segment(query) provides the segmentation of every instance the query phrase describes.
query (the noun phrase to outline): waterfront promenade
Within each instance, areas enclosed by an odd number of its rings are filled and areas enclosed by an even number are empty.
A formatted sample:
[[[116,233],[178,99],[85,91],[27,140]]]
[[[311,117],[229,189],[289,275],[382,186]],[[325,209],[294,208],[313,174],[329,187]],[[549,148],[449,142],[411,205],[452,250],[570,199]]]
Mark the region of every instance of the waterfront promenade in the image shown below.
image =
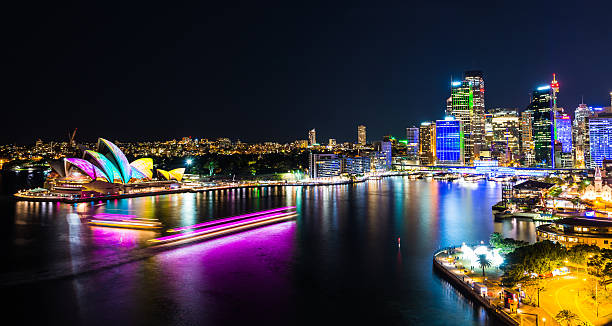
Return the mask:
[[[516,311],[505,307],[501,298],[504,290],[500,283],[503,272],[494,268],[485,268],[486,277],[482,277],[482,269],[476,266],[469,266],[468,262],[463,261],[459,258],[461,247],[439,250],[434,256],[434,268],[442,273],[451,284],[474,301],[480,304],[508,325],[561,325],[554,318],[560,310],[568,310],[576,314],[579,320],[590,325],[609,325],[612,314],[612,302],[608,299],[603,298],[605,292],[600,290],[597,308],[593,299],[594,282],[590,276],[577,268],[572,268],[569,274],[544,279],[539,296],[540,303],[539,307],[521,302]],[[486,285],[486,294],[479,294],[475,288],[474,283],[480,283]]]
[[[460,251],[460,247],[450,248],[438,251],[434,254],[433,263],[434,269],[438,271],[456,288],[462,293],[475,302],[481,305],[497,318],[505,325],[540,325],[535,321],[544,319],[547,325],[559,325],[550,314],[542,309],[525,305],[520,306],[518,311],[512,311],[508,308],[505,308],[501,299],[503,290],[499,282],[501,272],[493,268],[486,268],[485,273],[486,277],[482,277],[481,269],[474,266],[468,266],[456,259],[456,254]],[[486,285],[488,291],[483,295],[474,290],[474,283],[478,283]]]

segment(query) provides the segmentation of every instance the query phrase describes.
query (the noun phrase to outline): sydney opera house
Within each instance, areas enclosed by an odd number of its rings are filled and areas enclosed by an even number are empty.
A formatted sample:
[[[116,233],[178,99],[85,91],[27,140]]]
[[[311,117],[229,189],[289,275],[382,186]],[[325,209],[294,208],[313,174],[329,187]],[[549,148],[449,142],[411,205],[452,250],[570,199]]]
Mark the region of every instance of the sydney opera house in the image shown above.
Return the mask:
[[[149,158],[143,158],[137,159],[130,163],[122,151],[114,143],[100,137],[97,144],[97,151],[85,150],[82,158],[66,158],[50,162],[53,171],[47,177],[46,186],[51,192],[59,194],[76,195],[89,197],[144,192],[151,192],[179,188],[185,169],[181,168],[169,171],[157,169],[157,178],[154,177],[153,159]]]

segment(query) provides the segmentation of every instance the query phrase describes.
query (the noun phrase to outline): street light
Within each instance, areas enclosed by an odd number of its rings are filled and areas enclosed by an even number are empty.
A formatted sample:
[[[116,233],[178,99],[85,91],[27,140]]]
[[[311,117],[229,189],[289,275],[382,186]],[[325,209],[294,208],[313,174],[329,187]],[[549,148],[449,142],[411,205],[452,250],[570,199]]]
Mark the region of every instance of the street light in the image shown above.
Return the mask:
[[[544,324],[544,326],[546,325],[546,318],[544,317],[543,316],[542,320]]]
[[[186,165],[190,166],[193,162],[194,161],[190,158],[189,158],[187,159],[186,160]]]

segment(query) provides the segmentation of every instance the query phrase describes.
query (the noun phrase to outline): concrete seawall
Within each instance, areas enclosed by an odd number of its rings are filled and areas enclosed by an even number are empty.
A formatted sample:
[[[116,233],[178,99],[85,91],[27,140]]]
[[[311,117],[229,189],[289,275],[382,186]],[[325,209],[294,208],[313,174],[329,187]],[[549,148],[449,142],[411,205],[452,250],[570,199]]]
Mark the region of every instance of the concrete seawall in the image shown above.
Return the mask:
[[[440,263],[436,258],[441,253],[446,252],[446,248],[435,253],[433,257],[433,269],[438,272],[457,289],[468,298],[484,307],[490,314],[493,317],[505,325],[516,326],[520,323],[511,317],[502,310],[490,303],[488,299],[483,297],[456,275],[451,272]]]

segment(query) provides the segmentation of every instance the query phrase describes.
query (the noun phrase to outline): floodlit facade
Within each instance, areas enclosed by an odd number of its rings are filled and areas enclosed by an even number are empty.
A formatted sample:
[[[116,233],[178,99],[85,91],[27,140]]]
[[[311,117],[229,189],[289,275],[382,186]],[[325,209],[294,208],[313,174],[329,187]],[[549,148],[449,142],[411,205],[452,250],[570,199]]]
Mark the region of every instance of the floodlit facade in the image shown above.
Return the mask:
[[[562,146],[562,151],[565,153],[572,153],[572,126],[571,117],[567,114],[557,114],[555,118],[555,132],[554,132],[557,141],[561,142]]]
[[[358,135],[357,144],[362,145],[366,145],[367,140],[366,139],[366,126],[362,125],[359,125],[358,128]]]
[[[434,122],[422,122],[419,131],[419,160],[421,165],[431,165],[435,164],[436,156],[436,126]]]
[[[463,135],[461,122],[453,119],[447,119],[445,120],[440,120],[436,121],[435,129],[436,131],[436,160],[438,165],[451,164],[463,164],[463,150],[464,146],[463,141]]]
[[[484,83],[482,71],[465,71],[463,81],[453,81],[451,84],[451,95],[447,102],[446,116],[451,116],[460,122],[463,130],[464,138],[464,149],[462,161],[468,164],[480,156],[480,151],[485,149],[485,122]]]
[[[590,168],[595,168],[601,166],[604,159],[612,159],[612,114],[601,114],[596,117],[588,118],[588,131],[590,152],[588,166]]]
[[[315,129],[311,129],[309,132],[308,137],[309,142],[309,146],[313,146],[317,145],[316,138],[316,131]]]
[[[130,164],[121,150],[114,144],[106,139],[100,138],[98,142],[98,151],[86,150],[83,159],[77,158],[63,158],[64,165],[50,164],[56,173],[67,181],[79,181],[83,182],[94,181],[101,181],[109,183],[124,184],[150,180],[152,179],[153,160],[149,158],[138,159]]]
[[[534,153],[535,165],[541,167],[554,167],[554,131],[553,124],[554,114],[552,106],[552,94],[550,86],[546,85],[538,88],[532,92],[532,100],[527,109],[533,111],[533,127],[532,127],[534,146]]]

